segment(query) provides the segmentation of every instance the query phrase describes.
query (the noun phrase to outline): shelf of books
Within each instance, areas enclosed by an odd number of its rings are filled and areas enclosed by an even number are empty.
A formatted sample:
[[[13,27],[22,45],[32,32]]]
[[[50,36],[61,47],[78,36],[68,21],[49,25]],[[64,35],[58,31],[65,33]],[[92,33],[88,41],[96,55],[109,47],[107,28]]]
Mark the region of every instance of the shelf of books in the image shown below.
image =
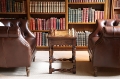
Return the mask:
[[[30,23],[30,29],[33,31],[37,38],[37,49],[43,50],[47,50],[48,48],[48,43],[47,36],[49,33],[51,28],[52,29],[60,30],[64,30],[66,29],[65,24],[65,14],[66,16],[65,9],[65,0],[59,0],[61,1],[57,0],[50,1],[46,0],[42,1],[41,0],[35,1],[36,0],[31,0],[30,3],[30,17],[31,15],[30,21],[31,25]]]
[[[97,19],[103,19],[107,18],[107,2],[109,1],[105,0],[68,0],[68,5],[67,3],[68,9],[68,29],[74,28],[76,30],[77,40],[77,47],[80,49],[82,49],[86,48],[87,50],[88,42],[88,37],[91,32],[95,28],[96,20]]]
[[[34,34],[36,35],[37,39],[37,49],[43,50],[47,50],[48,48],[48,42],[47,38],[46,38],[50,31],[50,29],[63,30],[68,30],[74,28],[75,32],[76,31],[77,40],[77,44],[76,46],[77,50],[87,49],[88,42],[87,44],[88,37],[91,32],[95,27],[96,18],[97,19],[103,19],[107,18],[108,15],[107,10],[108,0],[1,0],[0,3],[0,18],[20,18],[24,18],[29,20],[29,27]],[[114,9],[113,13],[114,13],[118,16],[120,12],[119,9],[119,0],[112,0],[113,3],[114,1]],[[55,46],[56,50],[64,49],[67,50],[68,50],[72,47],[68,46]]]
[[[82,0],[84,1],[80,0],[79,3],[77,0],[73,0],[75,1],[73,3],[72,0],[70,0],[68,3],[68,20],[69,24],[76,23],[85,24],[83,23],[90,24],[95,24],[96,19],[103,19],[107,17],[106,14],[107,16],[106,8],[106,4],[107,0],[106,1],[104,0],[97,0],[92,2],[92,0],[84,0],[86,1]]]
[[[1,0],[0,3],[0,17],[3,18],[27,18],[27,5],[26,7],[27,0]]]
[[[30,29],[33,31],[37,38],[37,49],[44,50],[48,50],[48,42],[47,38],[46,38],[50,30],[50,29],[63,30],[68,30],[74,28],[74,29],[76,33],[75,33],[77,37],[77,42],[76,49],[79,50],[87,49],[88,43],[88,37],[91,32],[95,27],[95,23],[96,19],[100,19],[107,18],[107,13],[106,8],[107,0],[72,0],[54,0],[50,1],[46,0],[42,1],[40,0],[34,1],[36,0],[31,0],[30,3]],[[71,48],[71,46],[54,46],[56,50],[70,50]]]
[[[111,18],[116,19],[120,19],[120,0],[112,0],[112,7],[111,7],[112,9],[111,12],[112,10],[111,14]]]

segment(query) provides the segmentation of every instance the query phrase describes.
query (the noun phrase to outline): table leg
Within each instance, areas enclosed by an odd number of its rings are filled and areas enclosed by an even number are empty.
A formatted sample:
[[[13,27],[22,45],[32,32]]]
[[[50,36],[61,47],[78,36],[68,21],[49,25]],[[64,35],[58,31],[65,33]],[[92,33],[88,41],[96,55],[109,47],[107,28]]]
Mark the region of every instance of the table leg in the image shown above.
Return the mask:
[[[72,55],[73,67],[73,74],[76,74],[76,47],[74,46],[72,46]]]
[[[52,68],[53,56],[53,46],[49,46],[49,74],[52,74],[53,70]]]

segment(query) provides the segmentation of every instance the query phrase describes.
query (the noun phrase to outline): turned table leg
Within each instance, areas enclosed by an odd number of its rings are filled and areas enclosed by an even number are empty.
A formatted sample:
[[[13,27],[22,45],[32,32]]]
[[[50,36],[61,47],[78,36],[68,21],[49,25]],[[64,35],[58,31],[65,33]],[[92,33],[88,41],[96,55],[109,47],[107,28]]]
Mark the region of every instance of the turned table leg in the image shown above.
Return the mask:
[[[53,70],[52,68],[53,56],[53,46],[50,46],[49,49],[49,74],[52,74]]]
[[[73,74],[76,74],[76,50],[75,46],[72,46],[72,56],[73,68]]]

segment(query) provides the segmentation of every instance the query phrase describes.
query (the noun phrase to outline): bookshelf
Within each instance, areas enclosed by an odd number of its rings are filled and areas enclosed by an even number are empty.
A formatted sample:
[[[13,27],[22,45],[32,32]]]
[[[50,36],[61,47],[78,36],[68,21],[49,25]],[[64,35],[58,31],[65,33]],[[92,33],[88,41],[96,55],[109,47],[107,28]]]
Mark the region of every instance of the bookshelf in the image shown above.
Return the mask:
[[[2,8],[0,8],[0,18],[24,18],[29,20],[29,27],[34,34],[38,37],[39,43],[37,46],[37,49],[40,50],[47,50],[49,49],[47,45],[48,44],[46,44],[41,45],[40,40],[46,40],[46,43],[47,43],[47,39],[45,38],[39,39],[42,37],[46,37],[49,32],[50,32],[50,28],[54,28],[60,30],[66,30],[74,28],[78,33],[76,34],[79,34],[84,31],[89,31],[91,32],[95,27],[95,17],[93,20],[89,21],[87,16],[87,22],[84,18],[84,21],[82,20],[77,19],[73,18],[74,16],[77,17],[81,15],[75,14],[76,11],[77,13],[80,8],[82,13],[83,8],[91,10],[91,12],[94,11],[99,11],[95,13],[98,13],[100,16],[100,13],[103,13],[104,17],[104,19],[108,18],[109,14],[108,16],[109,13],[107,9],[108,3],[109,0],[97,0],[103,2],[89,2],[93,0],[86,0],[85,1],[88,1],[88,2],[79,2],[83,0],[14,0],[15,2],[19,3],[24,4],[23,6],[22,4],[22,10],[18,11],[7,11],[2,10]],[[54,46],[55,50],[70,50],[71,48],[71,46],[59,46],[61,47]],[[76,47],[76,50],[87,50],[87,46],[85,45],[79,45],[79,43]],[[7,0],[6,1],[12,1],[14,1],[13,0]],[[9,8],[7,7],[5,7],[6,10]],[[51,22],[51,19],[53,24],[49,23]],[[53,22],[54,20],[58,23]],[[0,2],[1,5],[3,3],[1,2]],[[10,6],[10,4],[5,4],[8,5]],[[57,27],[52,27],[52,26],[56,26]],[[15,5],[15,3],[14,2],[14,7]],[[91,16],[89,17],[92,17],[92,13]],[[5,0],[3,0],[1,1],[5,1]],[[78,1],[78,2],[76,2],[74,1]],[[18,9],[16,8],[15,8],[16,10]],[[73,12],[74,14],[74,15],[72,14]],[[88,15],[89,14],[85,15],[88,16]],[[69,17],[72,16],[71,18]],[[97,16],[96,19],[98,18]],[[42,36],[40,35],[43,34]],[[83,40],[85,40],[84,38]]]
[[[48,50],[49,48],[48,49],[47,39],[46,37],[52,28],[59,30],[64,30],[67,28],[64,26],[68,25],[65,23],[66,13],[66,7],[65,5],[66,1],[64,0],[30,0],[29,5],[29,12],[30,16],[29,17],[30,23],[34,23],[29,25],[31,26],[30,27],[33,32],[34,32],[38,39],[37,45],[37,49],[40,50]],[[37,28],[31,28],[33,27],[39,27]],[[56,47],[55,47],[56,49],[58,48]],[[37,4],[39,5],[36,5]]]
[[[120,0],[112,0],[111,13],[111,18],[114,19],[120,19]]]
[[[78,35],[78,37],[79,37],[79,34],[82,34],[83,30],[84,32],[87,31],[91,32],[95,27],[96,18],[97,19],[107,19],[108,17],[108,13],[106,12],[108,12],[107,8],[108,4],[108,0],[103,0],[93,1],[92,3],[92,0],[88,0],[81,2],[81,0],[79,1],[75,0],[77,1],[70,0],[66,3],[68,10],[67,8],[67,12],[66,12],[68,16],[67,19],[68,17],[67,22],[67,28],[69,29],[73,28],[77,31]],[[83,35],[81,38],[78,38],[78,44],[77,47],[79,49],[87,49],[87,44],[85,44],[84,42],[80,42],[79,44],[79,40],[80,41],[88,40],[86,38],[84,39]],[[102,1],[100,2],[97,1]]]
[[[28,10],[27,10],[27,6],[28,4],[27,3],[28,3],[28,0],[2,0],[0,1],[0,18],[28,18]],[[27,4],[27,5],[26,4]]]

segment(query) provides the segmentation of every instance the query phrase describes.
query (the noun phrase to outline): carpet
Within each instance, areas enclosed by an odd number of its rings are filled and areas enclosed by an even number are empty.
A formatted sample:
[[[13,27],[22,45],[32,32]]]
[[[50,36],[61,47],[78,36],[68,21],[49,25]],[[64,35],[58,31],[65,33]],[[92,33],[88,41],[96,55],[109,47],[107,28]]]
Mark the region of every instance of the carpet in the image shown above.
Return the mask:
[[[47,51],[37,51],[36,55],[36,59],[34,63],[33,61],[31,64],[30,71],[30,75],[28,78],[26,75],[26,71],[25,67],[13,68],[0,68],[0,79],[120,79],[120,71],[119,69],[109,68],[99,68],[98,71],[98,76],[96,77],[93,76],[93,68],[91,62],[89,62],[89,56],[87,51],[76,51],[76,74],[73,74],[69,72],[62,72],[56,71],[51,74],[49,74],[49,52]],[[56,61],[52,64],[53,68],[71,68],[72,66],[72,64],[68,61],[63,62],[57,61]],[[70,58],[72,54],[71,55],[71,51],[55,51],[54,53],[54,57],[57,58]]]

